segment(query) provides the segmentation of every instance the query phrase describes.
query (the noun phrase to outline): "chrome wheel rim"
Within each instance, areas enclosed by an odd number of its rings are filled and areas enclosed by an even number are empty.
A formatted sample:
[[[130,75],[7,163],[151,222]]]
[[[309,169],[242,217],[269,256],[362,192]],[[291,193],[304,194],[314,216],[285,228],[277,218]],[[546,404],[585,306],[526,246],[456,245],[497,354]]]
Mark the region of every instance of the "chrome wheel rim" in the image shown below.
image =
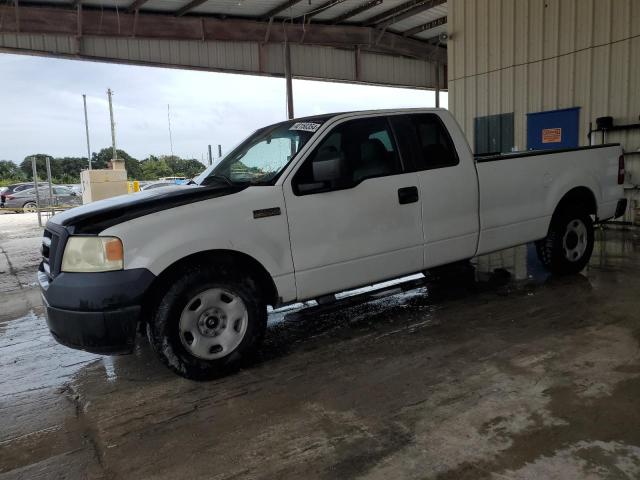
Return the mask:
[[[573,219],[568,225],[563,238],[563,249],[565,256],[565,258],[571,262],[579,261],[583,256],[587,248],[588,240],[588,233],[587,228],[583,221],[579,219]]]
[[[37,207],[36,204],[32,203],[28,203],[23,207],[23,211],[27,213],[33,213],[37,211]]]
[[[191,298],[187,303],[182,312],[179,323],[180,340],[185,348],[196,357],[207,360],[213,360],[221,358],[230,354],[238,347],[246,333],[248,322],[248,311],[244,302],[239,296],[227,290],[220,288],[213,288],[201,292]]]

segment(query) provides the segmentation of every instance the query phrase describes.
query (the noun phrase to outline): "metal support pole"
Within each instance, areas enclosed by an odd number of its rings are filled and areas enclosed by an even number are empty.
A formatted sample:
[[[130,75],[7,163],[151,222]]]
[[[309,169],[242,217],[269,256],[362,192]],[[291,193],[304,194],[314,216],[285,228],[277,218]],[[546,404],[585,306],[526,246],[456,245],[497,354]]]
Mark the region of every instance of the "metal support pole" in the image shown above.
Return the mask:
[[[50,162],[50,158],[48,155],[45,159],[47,174],[49,194],[49,205],[52,217],[55,214],[54,201],[52,185],[52,180]]]
[[[90,171],[92,168],[92,164],[90,144],[89,130],[88,121],[87,107],[86,100],[86,96],[87,95],[83,94],[84,112],[85,126],[88,157],[88,166]]]
[[[173,159],[174,154],[172,136],[171,124],[170,111],[170,106],[171,105],[167,104],[167,110],[168,126],[169,134],[170,148],[171,156]]]
[[[288,119],[294,118],[294,106],[293,102],[292,81],[291,60],[290,47],[289,43],[285,41],[284,48],[284,66],[286,85],[286,93],[287,109]]]
[[[219,143],[218,145],[218,158],[221,158],[222,156],[222,147]]]
[[[209,143],[208,148],[208,164],[209,166],[212,165],[212,147]]]
[[[42,226],[42,222],[40,210],[40,205],[39,190],[37,172],[36,157],[31,157],[34,186],[36,197],[36,203],[38,219],[38,223],[41,228]]]
[[[113,148],[112,160],[117,160],[117,150],[116,143],[115,128],[115,124],[112,103],[112,92],[109,88],[107,92],[108,96],[108,100],[110,116],[111,129],[112,141],[112,150]]]
[[[436,61],[436,79],[435,100],[435,106],[436,108],[440,108],[440,63]]]

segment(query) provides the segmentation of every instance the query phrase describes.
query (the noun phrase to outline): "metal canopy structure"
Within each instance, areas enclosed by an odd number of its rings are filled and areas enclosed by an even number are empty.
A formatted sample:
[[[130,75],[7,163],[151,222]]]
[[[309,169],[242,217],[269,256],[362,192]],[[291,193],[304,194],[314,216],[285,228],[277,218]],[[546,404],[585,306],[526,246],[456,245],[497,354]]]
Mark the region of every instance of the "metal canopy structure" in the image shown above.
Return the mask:
[[[294,77],[437,89],[446,88],[446,34],[447,0],[42,0],[9,0],[10,4],[0,5],[0,50],[7,52],[46,55],[124,63],[187,68],[262,75],[284,76],[286,59],[290,58],[290,71]]]

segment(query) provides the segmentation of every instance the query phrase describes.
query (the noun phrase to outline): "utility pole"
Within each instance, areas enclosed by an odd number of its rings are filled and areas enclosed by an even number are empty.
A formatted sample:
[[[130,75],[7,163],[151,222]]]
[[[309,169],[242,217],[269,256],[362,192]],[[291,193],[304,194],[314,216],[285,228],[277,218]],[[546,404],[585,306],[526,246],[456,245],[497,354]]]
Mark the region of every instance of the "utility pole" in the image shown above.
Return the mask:
[[[440,108],[440,63],[436,61],[436,79],[435,100],[435,106],[436,108]]]
[[[285,39],[284,50],[284,69],[286,85],[286,93],[287,111],[288,119],[294,119],[294,108],[292,86],[291,56],[290,47],[289,43]]]
[[[218,158],[221,158],[222,156],[222,147],[219,143],[218,145]]]
[[[36,157],[32,155],[31,159],[34,185],[35,190],[36,202],[38,221],[39,226],[42,227],[42,223],[40,207],[39,187],[38,182],[37,170]]]
[[[108,100],[110,116],[111,127],[112,143],[112,147],[113,151],[112,158],[113,161],[117,160],[116,136],[115,135],[115,124],[113,111],[112,100],[112,92],[110,87],[107,92],[108,96]]]
[[[55,215],[55,209],[53,192],[52,185],[52,179],[50,161],[51,157],[47,156],[45,159],[47,174],[48,183],[49,197],[49,205],[51,213],[51,216]]]
[[[88,157],[88,162],[89,170],[93,169],[92,168],[92,164],[90,144],[89,133],[88,119],[86,99],[86,96],[87,95],[83,94],[84,112],[85,126]]]
[[[208,165],[212,165],[212,147],[210,143],[208,146]]]
[[[167,108],[168,125],[169,133],[170,147],[171,155],[173,158],[174,154],[173,149],[172,134],[171,127],[170,110],[170,106],[168,103]]]

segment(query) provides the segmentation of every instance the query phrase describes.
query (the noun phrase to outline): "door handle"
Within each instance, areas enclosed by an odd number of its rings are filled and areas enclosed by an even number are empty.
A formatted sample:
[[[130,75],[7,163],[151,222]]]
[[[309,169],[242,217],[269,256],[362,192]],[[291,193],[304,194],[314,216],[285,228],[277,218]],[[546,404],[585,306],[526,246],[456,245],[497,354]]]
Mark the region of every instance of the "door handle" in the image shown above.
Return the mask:
[[[415,185],[410,187],[406,187],[398,189],[398,199],[400,204],[406,204],[418,202],[419,198],[418,188]]]

